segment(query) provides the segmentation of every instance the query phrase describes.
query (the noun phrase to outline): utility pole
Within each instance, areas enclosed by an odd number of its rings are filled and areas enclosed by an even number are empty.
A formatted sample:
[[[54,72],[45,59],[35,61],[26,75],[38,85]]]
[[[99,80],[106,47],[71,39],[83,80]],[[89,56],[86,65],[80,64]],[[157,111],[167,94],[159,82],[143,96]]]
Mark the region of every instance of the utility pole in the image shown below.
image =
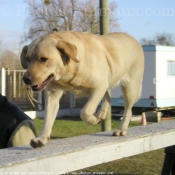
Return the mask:
[[[44,4],[46,5],[50,4],[50,0],[44,0]]]
[[[108,0],[100,0],[100,10],[99,8],[100,12],[100,35],[108,34],[109,32],[109,15]],[[102,122],[102,128],[101,126],[102,131],[107,131],[111,130],[111,105],[110,105],[108,110],[106,118],[104,122]],[[110,91],[110,90],[108,91],[109,95],[111,94]]]
[[[109,32],[109,13],[108,4],[108,0],[100,0],[100,14],[99,12],[100,16],[100,35],[108,34]]]

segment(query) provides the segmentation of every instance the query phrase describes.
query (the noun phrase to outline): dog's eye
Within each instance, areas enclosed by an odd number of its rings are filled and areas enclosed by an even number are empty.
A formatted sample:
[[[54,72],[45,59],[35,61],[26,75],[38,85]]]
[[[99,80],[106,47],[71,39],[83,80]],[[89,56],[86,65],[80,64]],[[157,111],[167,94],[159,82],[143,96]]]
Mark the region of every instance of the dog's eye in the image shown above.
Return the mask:
[[[41,57],[40,60],[42,62],[46,62],[47,60],[47,58],[43,57]]]

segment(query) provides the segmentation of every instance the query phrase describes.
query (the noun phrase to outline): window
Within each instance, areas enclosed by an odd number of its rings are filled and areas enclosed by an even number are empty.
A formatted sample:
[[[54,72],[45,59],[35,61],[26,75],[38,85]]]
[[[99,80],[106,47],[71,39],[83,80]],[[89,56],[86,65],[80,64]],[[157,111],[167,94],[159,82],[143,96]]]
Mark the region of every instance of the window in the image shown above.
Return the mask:
[[[175,61],[168,61],[168,76],[175,76]]]

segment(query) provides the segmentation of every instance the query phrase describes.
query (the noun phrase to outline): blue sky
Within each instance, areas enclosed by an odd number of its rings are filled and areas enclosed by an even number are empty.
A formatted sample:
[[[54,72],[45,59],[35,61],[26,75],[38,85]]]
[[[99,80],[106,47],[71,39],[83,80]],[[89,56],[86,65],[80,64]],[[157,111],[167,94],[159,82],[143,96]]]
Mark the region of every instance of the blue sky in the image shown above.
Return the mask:
[[[161,33],[163,32],[172,33],[175,37],[175,1],[173,0],[132,0],[115,0],[118,5],[118,10],[112,15],[118,15],[118,21],[120,25],[120,30],[128,33],[135,37],[138,41],[139,39],[145,37],[150,37],[157,33]],[[3,40],[4,46],[9,49],[16,49],[22,47],[19,43],[21,34],[26,30],[24,27],[24,22],[27,15],[26,8],[24,0],[0,0],[0,40]]]
[[[157,33],[161,33],[165,32],[174,34],[175,36],[175,1],[173,0],[122,0],[114,0],[116,1],[118,5],[119,15],[119,23],[121,27],[122,31],[126,32],[130,34],[139,40],[141,38],[146,37],[150,37]]]

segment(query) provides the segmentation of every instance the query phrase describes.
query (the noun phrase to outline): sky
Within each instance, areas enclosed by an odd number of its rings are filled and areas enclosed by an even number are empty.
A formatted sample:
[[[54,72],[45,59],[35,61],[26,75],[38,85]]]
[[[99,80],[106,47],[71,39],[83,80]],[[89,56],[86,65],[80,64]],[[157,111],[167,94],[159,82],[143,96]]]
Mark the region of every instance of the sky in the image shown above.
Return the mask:
[[[109,2],[114,1],[118,4],[118,10],[110,15],[118,15],[118,22],[120,25],[120,31],[125,32],[135,37],[138,41],[142,38],[146,37],[147,38],[154,36],[157,33],[162,33],[164,32],[173,34],[175,37],[175,0],[109,0]],[[23,45],[19,44],[21,36],[26,29],[24,25],[26,17],[28,16],[26,4],[25,5],[24,0],[0,0],[0,41],[3,41],[3,45],[8,49],[15,50],[21,48]]]

